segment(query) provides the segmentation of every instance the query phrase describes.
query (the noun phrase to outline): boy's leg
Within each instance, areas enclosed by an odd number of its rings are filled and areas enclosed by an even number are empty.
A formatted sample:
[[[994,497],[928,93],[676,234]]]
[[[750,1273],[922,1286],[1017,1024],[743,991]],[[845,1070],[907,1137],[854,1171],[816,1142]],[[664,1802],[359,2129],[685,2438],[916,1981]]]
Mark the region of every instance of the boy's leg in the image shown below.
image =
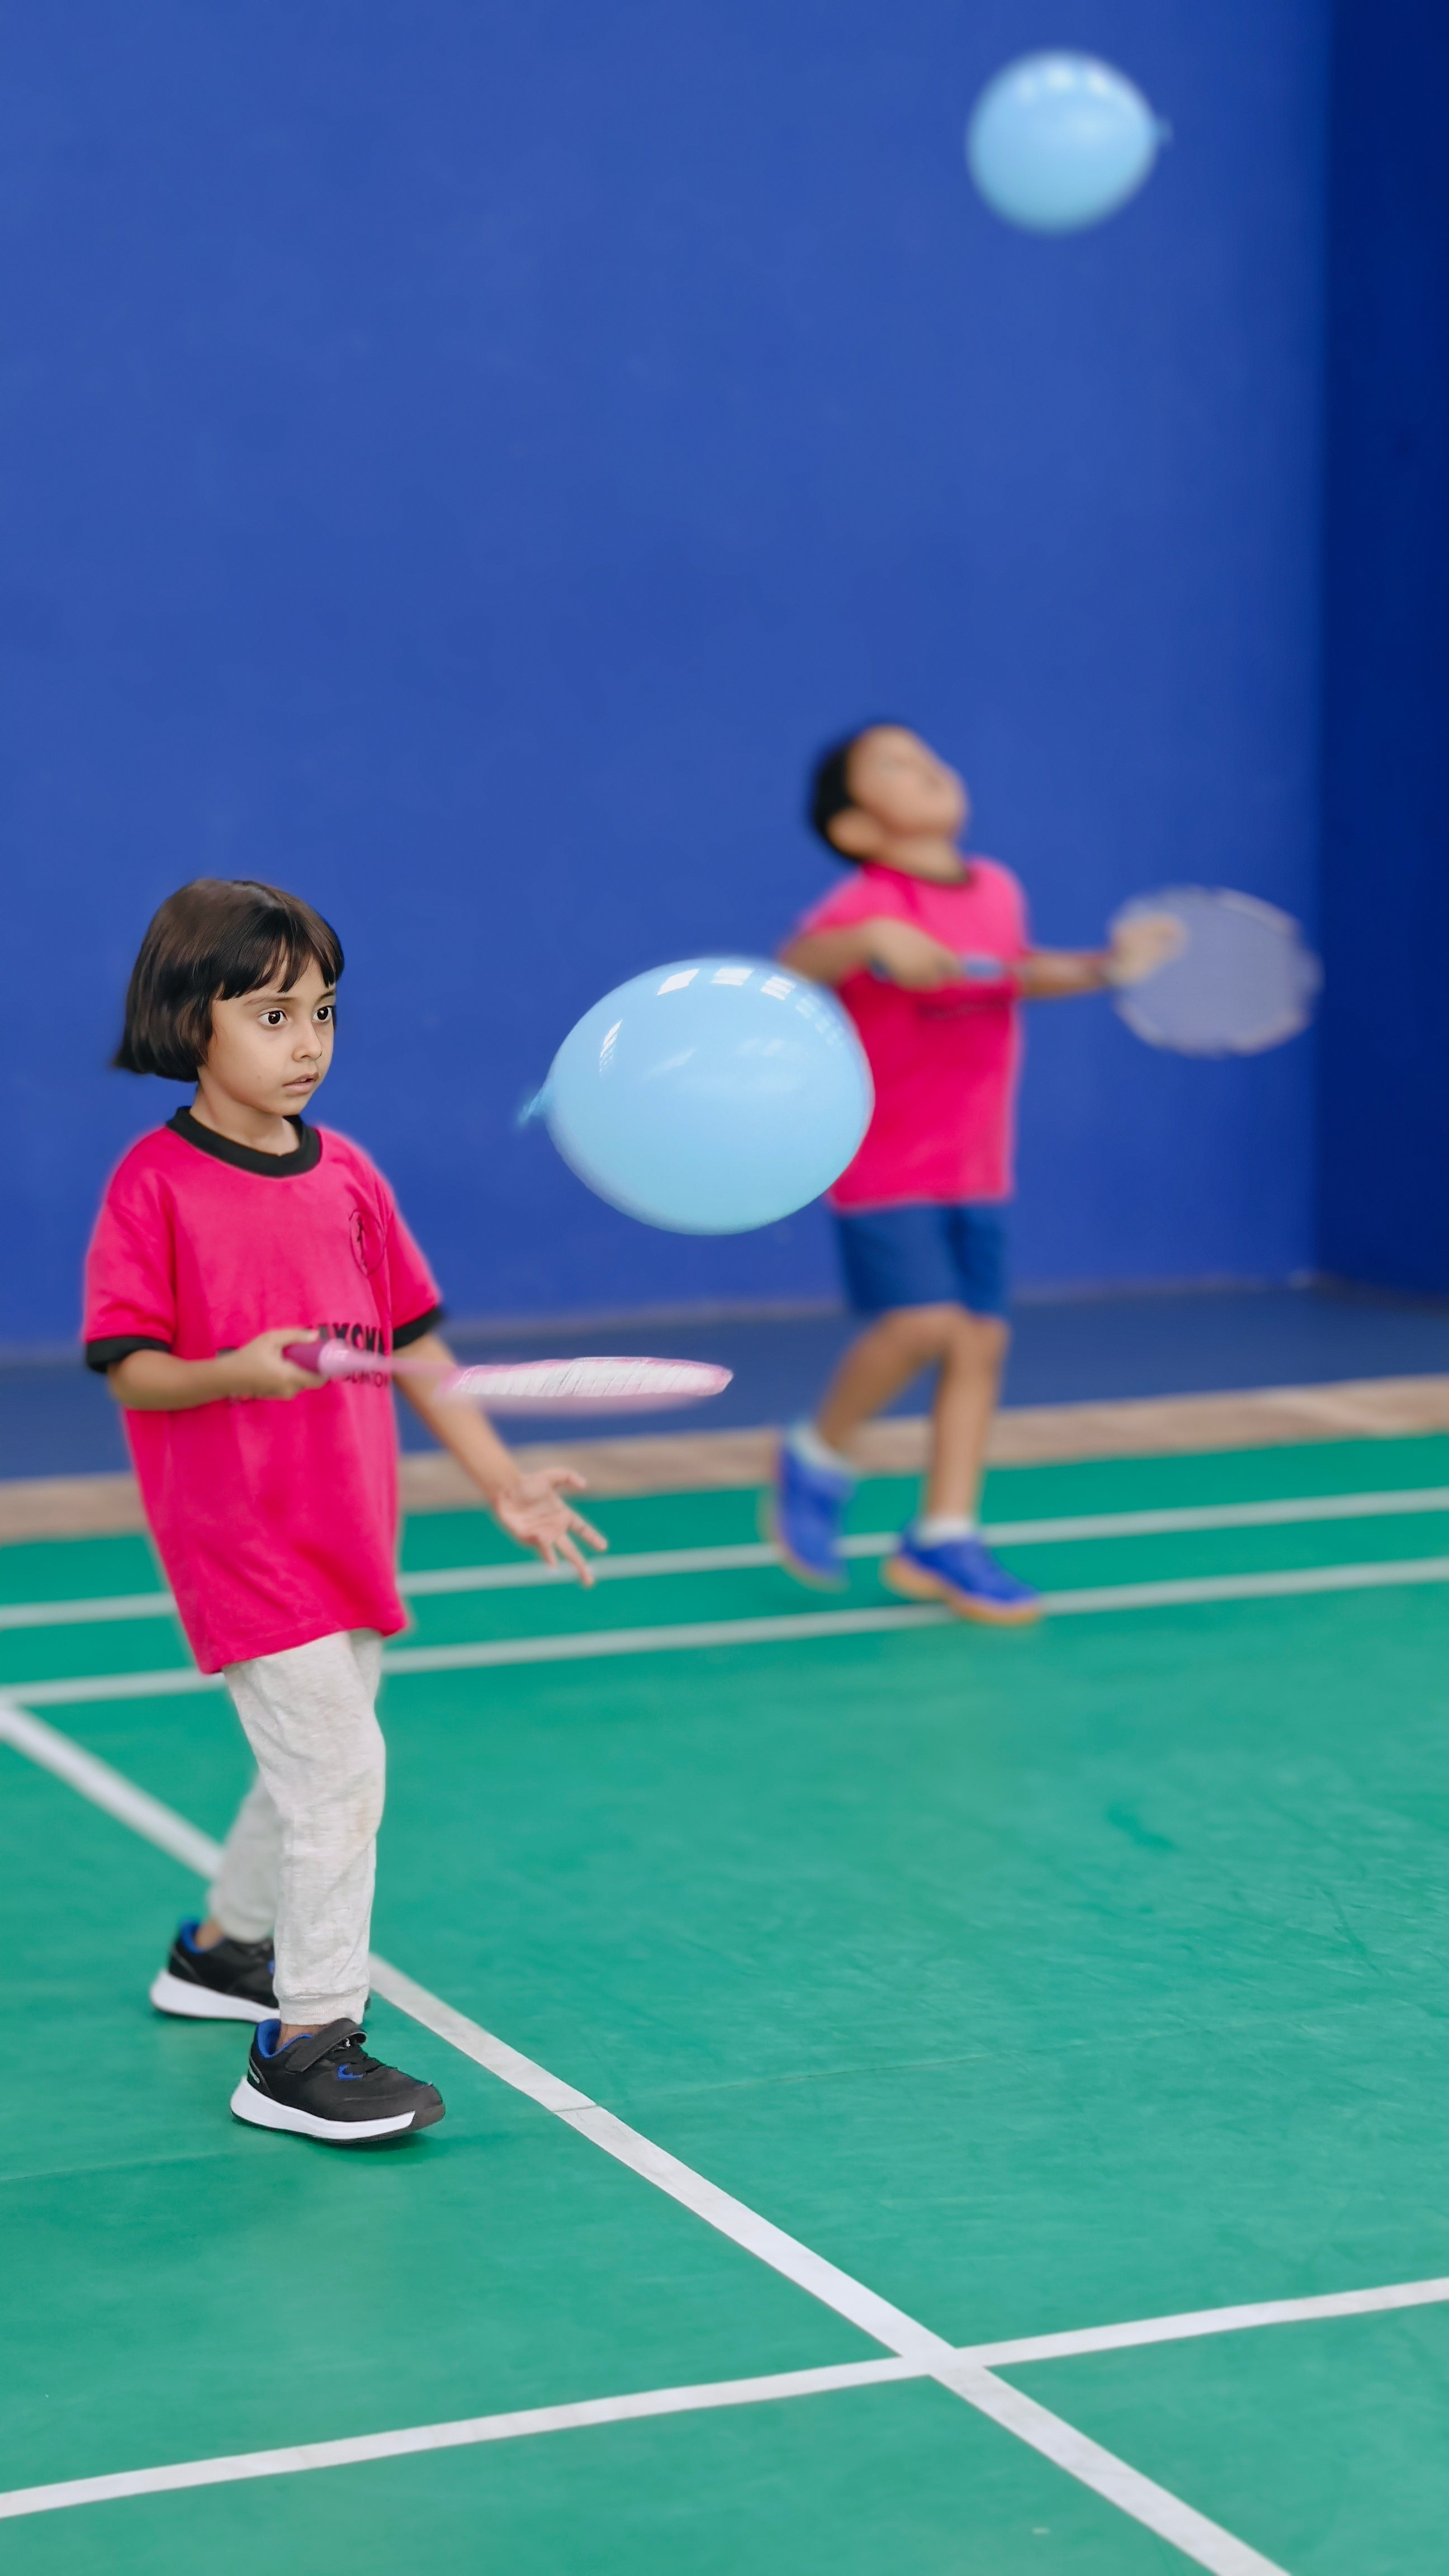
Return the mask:
[[[1005,1236],[999,1210],[966,1205],[941,1212],[958,1282],[958,1300],[945,1318],[939,1357],[940,1373],[933,1407],[931,1456],[922,1513],[905,1533],[883,1572],[888,1585],[912,1598],[943,1601],[962,1617],[994,1624],[1022,1624],[1040,1616],[1039,1594],[996,1559],[983,1540],[975,1518],[988,1442],[1009,1335],[1005,1317]]]
[[[816,1420],[796,1425],[781,1445],[770,1526],[789,1568],[806,1581],[840,1584],[846,1579],[840,1529],[855,1477],[848,1446],[860,1425],[884,1407],[921,1369],[942,1358],[959,1313],[957,1270],[946,1228],[947,1211],[933,1206],[910,1204],[878,1210],[836,1212],[835,1226],[847,1303],[865,1327],[841,1360]]]
[[[987,1449],[1010,1332],[1003,1320],[957,1309],[940,1355],[940,1372],[932,1412],[932,1444],[925,1499],[926,1513],[932,1517],[974,1518],[977,1511]]]
[[[1000,1317],[973,1315],[956,1302],[901,1306],[881,1316],[858,1337],[842,1358],[818,1416],[786,1435],[777,1471],[771,1530],[788,1564],[802,1579],[837,1584],[845,1578],[839,1531],[854,1480],[849,1448],[857,1431],[927,1366],[939,1367],[923,1528],[957,1540],[975,1535],[974,1513],[1009,1332]]]
[[[881,1315],[857,1338],[841,1360],[815,1422],[816,1435],[834,1453],[847,1455],[853,1435],[926,1367],[940,1364],[941,1378],[934,1407],[933,1474],[939,1456],[950,1460],[948,1487],[954,1493],[969,1485],[973,1458],[978,1480],[1006,1346],[1006,1327],[996,1319],[974,1318],[955,1302],[903,1306]],[[933,1487],[929,1508],[967,1510],[970,1503],[938,1501]]]
[[[385,1753],[374,1707],[382,1643],[371,1631],[329,1636],[299,1647],[227,1667],[226,1682],[257,1762],[261,1785],[279,1820],[276,1914],[276,1989],[282,2026],[317,2028],[343,2017],[357,2020],[365,2006],[376,1834],[385,1798]]]

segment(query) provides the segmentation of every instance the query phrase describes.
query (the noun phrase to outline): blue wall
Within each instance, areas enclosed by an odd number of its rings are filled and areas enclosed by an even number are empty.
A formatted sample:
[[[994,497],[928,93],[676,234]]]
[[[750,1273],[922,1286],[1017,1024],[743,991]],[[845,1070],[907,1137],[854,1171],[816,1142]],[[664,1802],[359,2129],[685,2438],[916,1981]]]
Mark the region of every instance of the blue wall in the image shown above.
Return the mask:
[[[1044,939],[1087,941],[1129,890],[1181,878],[1237,883],[1312,916],[1316,865],[1318,452],[1326,0],[1084,0],[1048,25],[1021,0],[414,0],[4,1],[4,435],[13,492],[4,563],[5,849],[19,978],[2,1022],[6,1338],[57,1341],[73,1330],[79,1254],[107,1164],[175,1096],[104,1071],[130,957],[153,903],[188,874],[265,872],[304,889],[340,923],[350,953],[342,1059],[325,1103],[390,1169],[461,1314],[821,1293],[832,1281],[820,1212],[736,1242],[678,1240],[633,1226],[592,1200],[514,1114],[575,1014],[620,976],[702,946],[767,949],[832,872],[797,820],[802,764],[817,739],[867,710],[900,710],[966,765],[982,845],[1022,871]],[[1096,1002],[1035,1015],[1026,1093],[1020,1269],[1034,1279],[1285,1274],[1311,1260],[1312,1051],[1304,1042],[1248,1067],[1186,1065],[1140,1050]],[[1061,34],[1121,61],[1174,121],[1178,139],[1143,199],[1100,232],[1052,244],[1007,232],[971,196],[959,137],[975,89],[1012,52]]]
[[[1322,1243],[1325,1268],[1402,1288],[1449,1292],[1449,1015],[1445,994],[1449,933],[1449,157],[1445,153],[1444,100],[1449,91],[1449,20],[1439,0],[1341,0],[1337,30],[1332,190],[1324,847],[1324,913],[1328,979],[1323,1020]]]

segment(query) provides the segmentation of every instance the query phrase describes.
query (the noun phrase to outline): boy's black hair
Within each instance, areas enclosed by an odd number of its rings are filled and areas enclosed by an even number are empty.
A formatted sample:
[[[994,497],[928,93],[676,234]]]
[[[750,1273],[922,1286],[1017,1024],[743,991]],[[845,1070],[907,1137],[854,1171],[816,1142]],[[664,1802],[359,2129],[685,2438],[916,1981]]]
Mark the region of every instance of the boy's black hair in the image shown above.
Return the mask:
[[[866,734],[901,720],[887,717],[875,717],[856,727],[851,733],[826,747],[818,756],[812,768],[807,801],[807,820],[837,858],[857,865],[851,853],[841,850],[830,836],[829,824],[841,813],[855,803],[849,788],[849,765],[853,751]]]
[[[181,888],[159,907],[145,934],[128,986],[123,1036],[112,1062],[116,1068],[181,1081],[193,1080],[211,1043],[213,999],[244,996],[280,974],[283,989],[290,989],[311,960],[334,986],[345,965],[341,944],[334,929],[306,901],[259,881],[201,878]]]

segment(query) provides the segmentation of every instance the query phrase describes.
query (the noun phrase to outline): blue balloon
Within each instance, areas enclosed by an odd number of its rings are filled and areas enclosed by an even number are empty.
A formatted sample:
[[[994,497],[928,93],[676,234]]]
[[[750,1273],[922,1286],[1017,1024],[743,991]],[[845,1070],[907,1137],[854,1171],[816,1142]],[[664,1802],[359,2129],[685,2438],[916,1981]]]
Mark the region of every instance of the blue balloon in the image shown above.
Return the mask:
[[[873,1109],[873,1090],[866,1060],[850,1019],[829,992],[769,962],[711,956],[659,967],[611,991],[574,1026],[555,1058],[537,1105],[563,1158],[595,1192],[626,1212],[663,1229],[696,1234],[737,1233],[772,1223],[820,1194],[854,1157]]]
[[[1169,132],[1131,81],[1106,63],[1085,54],[1046,52],[1022,57],[999,72],[978,97],[967,128],[966,153],[971,175],[988,205],[1010,223],[1041,232],[1067,232],[1098,222],[1124,204],[1144,183]]]

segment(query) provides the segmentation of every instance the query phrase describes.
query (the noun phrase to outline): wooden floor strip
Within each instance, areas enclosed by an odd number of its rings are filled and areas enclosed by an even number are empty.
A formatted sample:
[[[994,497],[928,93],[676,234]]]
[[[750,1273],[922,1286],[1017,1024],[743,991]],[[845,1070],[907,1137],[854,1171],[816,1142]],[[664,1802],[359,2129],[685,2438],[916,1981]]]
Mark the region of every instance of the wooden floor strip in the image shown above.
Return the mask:
[[[1449,1376],[1419,1376],[1203,1395],[1002,1409],[994,1427],[990,1453],[993,1464],[1013,1465],[1288,1445],[1309,1441],[1401,1436],[1449,1430]],[[530,1465],[563,1464],[577,1468],[596,1497],[761,1485],[769,1475],[777,1433],[762,1428],[520,1445],[518,1455]],[[144,1523],[134,1479],[128,1474],[0,1481],[0,1541],[141,1530]],[[475,1490],[452,1459],[440,1452],[404,1456],[401,1465],[402,1506],[410,1514],[481,1507]],[[926,1417],[896,1417],[870,1424],[856,1445],[859,1464],[869,1474],[915,1474],[924,1467],[929,1426]]]

